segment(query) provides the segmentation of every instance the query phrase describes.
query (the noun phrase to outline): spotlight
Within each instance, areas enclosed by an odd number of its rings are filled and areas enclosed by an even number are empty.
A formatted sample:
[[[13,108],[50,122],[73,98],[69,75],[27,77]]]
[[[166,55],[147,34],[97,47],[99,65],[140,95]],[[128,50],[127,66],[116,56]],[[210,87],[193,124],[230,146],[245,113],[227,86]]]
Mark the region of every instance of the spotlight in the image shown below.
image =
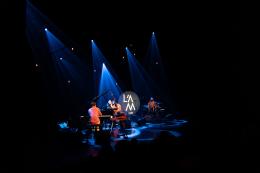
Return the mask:
[[[158,62],[155,63],[158,65]]]
[[[122,58],[124,59],[124,55]]]
[[[153,35],[156,33],[152,32]]]
[[[74,49],[72,46],[71,50],[73,51]]]
[[[47,31],[49,29],[46,28],[43,30]]]
[[[35,64],[36,67],[38,67],[38,64]]]
[[[95,72],[96,72],[96,69],[92,70]]]
[[[93,42],[93,40],[90,41]]]
[[[60,58],[61,61],[63,58]]]
[[[67,83],[71,83],[70,79],[69,81],[68,79]]]

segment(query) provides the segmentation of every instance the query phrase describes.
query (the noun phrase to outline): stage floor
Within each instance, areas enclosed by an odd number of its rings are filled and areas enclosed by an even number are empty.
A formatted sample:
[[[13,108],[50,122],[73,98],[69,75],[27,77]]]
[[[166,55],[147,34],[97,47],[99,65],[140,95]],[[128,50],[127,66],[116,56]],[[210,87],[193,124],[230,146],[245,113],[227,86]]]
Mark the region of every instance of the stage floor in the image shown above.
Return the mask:
[[[138,119],[135,121],[131,121],[131,127],[126,129],[127,138],[122,135],[118,130],[118,125],[111,128],[110,124],[104,127],[99,133],[100,137],[94,137],[92,132],[89,130],[77,130],[77,129],[64,132],[59,132],[48,145],[48,165],[49,169],[54,170],[58,170],[69,165],[79,165],[82,163],[88,163],[91,161],[88,159],[95,159],[93,160],[109,157],[104,161],[109,161],[110,156],[116,158],[118,157],[117,154],[120,150],[120,146],[125,145],[125,142],[133,143],[137,142],[142,149],[144,143],[144,146],[147,146],[148,153],[155,151],[148,147],[153,147],[151,144],[162,134],[166,135],[168,138],[173,139],[179,138],[180,140],[185,134],[185,130],[189,126],[190,122],[187,120],[176,119],[172,117],[167,119],[152,121],[143,121],[143,119]],[[132,148],[126,148],[127,151]],[[137,153],[139,150],[133,152]],[[167,148],[167,144],[165,147]]]
[[[185,125],[189,122],[187,120],[183,120],[169,119],[171,120],[159,121],[131,121],[131,125],[128,129],[127,127],[125,131],[126,136],[121,133],[119,125],[114,125],[114,126],[109,123],[104,125],[100,133],[105,133],[110,136],[109,137],[112,145],[116,144],[118,140],[119,141],[124,140],[129,140],[136,139],[141,142],[142,141],[146,141],[148,142],[154,140],[163,131],[167,131],[171,135],[178,138],[182,136],[182,132],[179,129],[184,127],[185,129]],[[96,145],[97,143],[94,138],[93,135],[85,135],[85,136],[82,140],[83,143],[87,143],[91,145]],[[89,132],[85,131],[82,131],[83,134],[87,134]]]

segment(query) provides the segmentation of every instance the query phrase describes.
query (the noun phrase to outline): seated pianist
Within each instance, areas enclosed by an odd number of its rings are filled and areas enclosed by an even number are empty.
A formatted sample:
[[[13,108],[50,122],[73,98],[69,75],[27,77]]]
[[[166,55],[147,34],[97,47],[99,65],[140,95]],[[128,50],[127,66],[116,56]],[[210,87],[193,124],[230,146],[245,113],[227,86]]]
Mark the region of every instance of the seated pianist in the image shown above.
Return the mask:
[[[97,106],[95,101],[92,101],[91,104],[91,108],[88,109],[88,113],[90,118],[90,123],[92,127],[92,131],[96,131],[95,132],[99,131],[100,127],[100,116],[102,116],[102,114],[100,110]]]

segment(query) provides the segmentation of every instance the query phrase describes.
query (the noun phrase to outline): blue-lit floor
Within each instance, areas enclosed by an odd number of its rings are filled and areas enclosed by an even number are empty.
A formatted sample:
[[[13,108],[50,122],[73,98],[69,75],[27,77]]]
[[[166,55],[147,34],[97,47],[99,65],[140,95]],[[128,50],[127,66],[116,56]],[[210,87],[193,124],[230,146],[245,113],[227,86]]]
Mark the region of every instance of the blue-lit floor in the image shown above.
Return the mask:
[[[113,125],[109,123],[107,123],[103,125],[101,133],[104,132],[110,135],[110,140],[112,145],[118,141],[123,140],[127,140],[136,139],[139,141],[151,141],[155,139],[160,133],[162,131],[167,131],[173,136],[178,138],[178,137],[182,136],[182,132],[178,131],[180,127],[185,127],[185,125],[189,122],[185,120],[181,120],[171,119],[173,120],[161,121],[155,121],[151,122],[147,121],[140,123],[132,121],[131,123],[131,127],[126,129],[126,136],[123,135],[120,131],[120,127],[117,125]],[[92,134],[88,135],[85,135],[85,136],[82,141],[82,143],[87,143],[90,145],[96,145],[95,139],[94,138]],[[84,134],[88,133],[86,131],[82,131],[83,135]]]
[[[49,169],[54,170],[67,169],[68,166],[73,168],[77,165],[76,167],[84,170],[86,165],[90,163],[96,163],[117,162],[124,156],[120,155],[125,152],[129,152],[138,159],[142,159],[143,158],[152,160],[155,159],[165,152],[170,153],[175,153],[183,150],[187,150],[186,145],[179,145],[178,147],[174,147],[174,143],[179,141],[178,139],[182,140],[186,135],[186,133],[189,129],[190,122],[186,120],[176,119],[174,117],[167,119],[162,119],[154,121],[150,120],[144,121],[139,119],[131,121],[131,127],[126,129],[126,137],[120,133],[120,126],[116,125],[111,126],[111,123],[103,124],[103,129],[99,131],[98,136],[94,136],[91,130],[80,130],[61,132],[53,138],[52,142],[48,144],[48,165]],[[129,160],[128,153],[124,158]],[[192,144],[188,148],[197,146]],[[167,144],[163,144],[166,138]],[[197,156],[196,157],[194,162],[196,162]]]

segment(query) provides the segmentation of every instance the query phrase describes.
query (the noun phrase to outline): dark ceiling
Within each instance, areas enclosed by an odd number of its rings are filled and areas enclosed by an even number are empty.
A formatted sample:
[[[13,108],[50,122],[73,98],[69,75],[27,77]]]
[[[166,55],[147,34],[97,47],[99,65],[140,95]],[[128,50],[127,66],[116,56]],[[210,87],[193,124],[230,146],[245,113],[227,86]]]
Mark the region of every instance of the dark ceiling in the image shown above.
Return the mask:
[[[235,76],[234,65],[239,63],[237,46],[239,46],[239,34],[236,26],[238,20],[232,4],[202,4],[198,2],[189,3],[187,2],[173,2],[166,4],[152,2],[146,6],[131,2],[123,4],[114,3],[110,1],[106,3],[96,1],[91,4],[84,1],[54,1],[46,0],[42,1],[32,0],[30,1],[57,26],[62,31],[73,40],[84,47],[92,39],[96,40],[99,45],[103,48],[107,57],[114,57],[113,50],[123,47],[128,44],[133,44],[133,46],[139,49],[141,55],[145,53],[152,32],[157,33],[157,40],[161,55],[165,62],[169,73],[173,74],[169,80],[176,82],[179,95],[186,99],[187,94],[196,105],[195,99],[198,99],[209,104],[206,100],[213,96],[218,100],[226,95],[229,90],[238,83],[229,80],[231,78],[236,81],[239,77]],[[229,97],[232,97],[238,93],[235,89]]]

